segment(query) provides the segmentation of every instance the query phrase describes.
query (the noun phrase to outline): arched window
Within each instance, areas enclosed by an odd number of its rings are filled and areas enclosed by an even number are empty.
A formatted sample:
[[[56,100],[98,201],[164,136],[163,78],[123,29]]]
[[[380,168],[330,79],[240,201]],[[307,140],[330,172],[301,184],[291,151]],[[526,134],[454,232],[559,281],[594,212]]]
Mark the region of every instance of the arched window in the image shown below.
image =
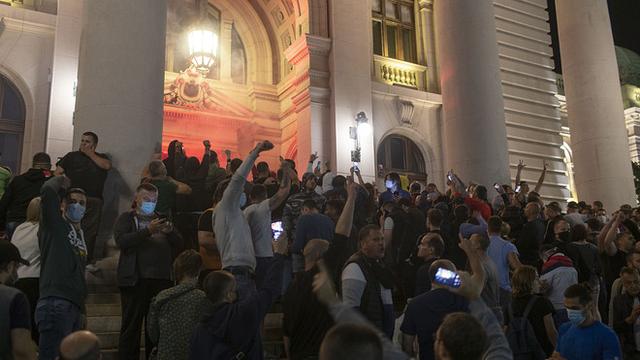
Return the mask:
[[[374,54],[415,63],[416,61],[416,49],[414,11],[414,7],[413,0],[373,0],[372,12],[373,24],[373,46]]]
[[[390,172],[395,172],[409,176],[413,180],[426,180],[427,176],[426,169],[426,165],[422,153],[416,144],[406,137],[398,135],[390,135],[383,140],[378,149],[377,158],[378,163],[383,169],[385,173]]]
[[[8,167],[15,173],[19,170],[25,119],[25,106],[24,101],[20,93],[13,83],[9,81],[6,77],[0,75],[0,165]]]
[[[233,82],[239,84],[246,84],[246,54],[244,46],[242,40],[239,35],[236,29],[235,24],[232,27],[231,52],[230,60],[231,62],[231,77]]]

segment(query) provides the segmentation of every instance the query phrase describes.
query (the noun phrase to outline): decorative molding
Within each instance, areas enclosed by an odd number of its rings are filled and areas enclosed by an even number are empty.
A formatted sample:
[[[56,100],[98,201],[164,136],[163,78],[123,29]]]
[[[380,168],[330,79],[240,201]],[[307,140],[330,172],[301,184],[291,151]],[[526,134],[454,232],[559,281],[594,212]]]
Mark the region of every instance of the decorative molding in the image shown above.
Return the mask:
[[[413,122],[413,117],[415,112],[415,108],[413,102],[409,100],[400,97],[396,97],[396,108],[398,116],[398,119],[401,125],[406,125],[410,126],[414,125]]]
[[[29,33],[37,35],[54,36],[55,34],[55,26],[51,25],[27,21],[25,20],[16,19],[5,16],[0,19],[0,32],[5,29],[18,32],[22,32]]]
[[[374,55],[374,75],[376,80],[392,85],[398,85],[416,89],[422,91],[426,91],[426,77],[427,67],[399,60],[376,55]]]
[[[433,11],[433,1],[435,0],[419,0],[418,3],[418,7],[420,11],[425,10],[429,11]]]

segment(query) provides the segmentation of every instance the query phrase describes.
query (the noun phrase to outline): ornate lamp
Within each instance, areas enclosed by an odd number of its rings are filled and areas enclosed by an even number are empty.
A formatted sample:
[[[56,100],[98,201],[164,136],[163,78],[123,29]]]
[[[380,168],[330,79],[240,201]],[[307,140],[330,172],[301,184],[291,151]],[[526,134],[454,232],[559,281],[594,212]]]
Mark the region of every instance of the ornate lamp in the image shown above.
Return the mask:
[[[204,75],[206,75],[215,61],[217,56],[218,42],[218,36],[211,30],[204,28],[196,28],[188,34],[189,54],[193,66]]]

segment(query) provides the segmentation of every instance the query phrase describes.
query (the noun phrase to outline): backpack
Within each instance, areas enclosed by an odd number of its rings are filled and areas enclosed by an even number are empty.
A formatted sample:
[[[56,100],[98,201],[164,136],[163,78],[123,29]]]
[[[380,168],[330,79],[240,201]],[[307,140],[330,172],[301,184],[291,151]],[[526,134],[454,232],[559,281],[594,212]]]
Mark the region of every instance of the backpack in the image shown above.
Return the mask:
[[[509,308],[510,319],[506,333],[506,336],[513,354],[513,360],[542,360],[546,359],[546,355],[536,337],[532,326],[528,319],[528,316],[532,309],[538,297],[534,295],[529,301],[521,317],[514,317],[510,306]]]

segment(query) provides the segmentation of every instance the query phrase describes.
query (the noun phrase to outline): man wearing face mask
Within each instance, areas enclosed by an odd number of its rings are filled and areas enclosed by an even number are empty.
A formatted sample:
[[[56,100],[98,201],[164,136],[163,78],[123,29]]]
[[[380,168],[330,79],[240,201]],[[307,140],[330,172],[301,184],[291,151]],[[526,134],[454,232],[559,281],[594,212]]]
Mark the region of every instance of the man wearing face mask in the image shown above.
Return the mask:
[[[44,183],[41,190],[41,214],[39,232],[39,246],[41,255],[40,298],[36,307],[35,322],[40,332],[39,347],[40,359],[54,359],[58,354],[59,344],[66,335],[82,328],[84,321],[84,306],[87,293],[84,271],[87,259],[87,249],[81,224],[86,209],[87,199],[84,190],[77,188],[68,189],[71,181],[65,176],[56,176]],[[59,198],[59,193],[64,193],[63,199]]]
[[[569,322],[560,327],[558,333],[558,341],[556,350],[550,359],[580,360],[585,359],[622,359],[621,349],[616,334],[607,326],[595,319],[595,313],[596,305],[593,299],[591,290],[583,284],[577,284],[569,287],[565,292],[565,298],[564,302],[567,309]]]
[[[389,202],[394,202],[402,198],[411,199],[411,194],[403,189],[402,190],[400,177],[397,173],[393,172],[387,174],[385,178],[385,185],[386,191],[382,192],[379,196],[378,202],[380,205]]]
[[[29,265],[29,262],[22,258],[18,250],[14,245],[7,241],[0,241],[0,359],[36,359],[36,348],[31,339],[31,325],[29,303],[27,298],[23,292],[11,286],[18,279],[17,270],[20,265]]]
[[[640,275],[635,268],[624,267],[621,271],[620,278],[625,290],[622,294],[616,296],[613,300],[613,327],[621,341],[625,359],[638,359],[640,356]]]
[[[119,343],[119,359],[138,359],[140,350],[140,337],[143,322],[148,312],[151,301],[159,292],[172,286],[172,265],[175,255],[181,247],[182,240],[175,230],[172,224],[164,217],[159,217],[155,211],[158,195],[158,190],[153,184],[143,183],[137,187],[133,210],[125,212],[118,217],[114,229],[114,236],[116,243],[120,249],[120,254],[117,272],[117,280],[120,291],[122,307],[122,322]],[[145,349],[149,355],[152,347],[147,333],[145,333]]]

